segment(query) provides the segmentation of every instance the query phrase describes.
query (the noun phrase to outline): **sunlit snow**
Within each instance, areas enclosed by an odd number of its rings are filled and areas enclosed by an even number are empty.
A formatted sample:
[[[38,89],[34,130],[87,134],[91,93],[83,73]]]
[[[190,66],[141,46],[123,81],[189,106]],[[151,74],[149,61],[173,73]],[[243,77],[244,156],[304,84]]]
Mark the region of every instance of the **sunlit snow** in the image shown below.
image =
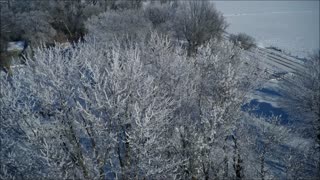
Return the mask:
[[[278,47],[294,55],[305,57],[310,53],[319,48],[319,1],[214,1],[216,6],[225,16],[229,24],[228,32],[235,33],[244,32],[254,37],[258,42],[258,46],[262,47],[273,46]]]

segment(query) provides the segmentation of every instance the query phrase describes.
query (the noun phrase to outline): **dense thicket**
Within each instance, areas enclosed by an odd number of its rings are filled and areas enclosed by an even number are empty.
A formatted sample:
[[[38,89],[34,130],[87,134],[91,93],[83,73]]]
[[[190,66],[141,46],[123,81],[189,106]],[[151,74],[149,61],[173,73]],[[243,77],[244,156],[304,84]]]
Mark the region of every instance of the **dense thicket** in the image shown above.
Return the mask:
[[[80,43],[66,54],[58,47],[46,50],[40,50],[34,54],[35,61],[16,71],[11,82],[2,78],[1,100],[2,156],[2,173],[5,177],[16,176],[20,173],[24,177],[86,178],[87,179],[113,176],[124,179],[133,178],[168,178],[211,177],[220,176],[224,170],[220,168],[214,151],[223,150],[224,139],[232,133],[241,115],[240,108],[245,99],[245,94],[255,85],[248,81],[253,78],[255,69],[245,65],[237,51],[228,44],[213,42],[200,49],[196,58],[190,58],[178,47],[173,47],[168,39],[152,33],[150,38],[143,47],[124,47],[116,43],[111,48],[88,39],[86,43]],[[236,58],[230,58],[229,53],[237,53]],[[21,155],[27,155],[31,159],[22,159]],[[234,176],[232,171],[225,176]]]
[[[2,46],[1,50],[5,51],[6,42],[10,41],[23,40],[28,41],[30,45],[37,47],[40,43],[51,44],[55,41],[59,41],[64,42],[77,40],[85,34],[84,23],[85,20],[92,15],[102,12],[102,8],[87,1],[87,2],[78,0],[74,1],[60,1],[56,0],[50,1],[38,1],[28,0],[24,1],[20,0],[9,0],[7,1],[1,2],[1,38]]]
[[[35,1],[9,0],[1,13],[1,32],[6,34],[0,38],[2,42],[23,39],[29,41],[35,48],[23,66],[12,70],[12,77],[1,72],[0,107],[0,179],[41,179],[45,178],[68,179],[260,179],[284,178],[291,179],[304,178],[309,179],[316,178],[319,164],[313,142],[307,142],[300,146],[295,142],[291,142],[296,134],[280,123],[280,117],[256,117],[246,112],[243,105],[247,104],[252,91],[260,87],[267,77],[256,56],[247,54],[243,49],[222,38],[223,33],[227,25],[223,17],[209,1],[170,1],[152,2],[116,0],[54,1]],[[318,69],[314,68],[320,57],[315,56],[310,73],[296,78],[305,83],[305,92],[316,92]],[[302,108],[309,107],[316,117],[319,94],[314,93],[299,97],[305,100],[293,99]],[[75,42],[67,48],[58,43],[54,47],[44,48],[41,43],[63,42],[66,40]]]

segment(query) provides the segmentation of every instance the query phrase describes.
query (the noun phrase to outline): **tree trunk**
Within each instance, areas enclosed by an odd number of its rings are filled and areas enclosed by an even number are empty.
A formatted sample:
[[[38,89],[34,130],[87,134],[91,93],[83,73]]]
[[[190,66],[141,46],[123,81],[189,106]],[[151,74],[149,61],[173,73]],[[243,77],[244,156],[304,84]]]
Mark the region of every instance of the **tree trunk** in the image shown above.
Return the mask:
[[[235,171],[236,177],[237,180],[239,180],[243,179],[243,172],[242,161],[239,151],[238,147],[237,140],[234,136],[232,136],[234,143],[234,152],[233,163],[234,161],[233,167]]]
[[[265,180],[265,166],[264,168],[265,162],[265,155],[266,151],[264,146],[263,151],[260,158],[260,164],[261,162],[260,166],[260,170],[261,180]]]
[[[223,177],[224,179],[228,179],[228,167],[229,169],[228,165],[228,161],[227,152],[226,153],[227,149],[226,151],[226,145],[223,146],[224,156],[224,170]],[[225,140],[225,144],[226,142],[227,137]]]

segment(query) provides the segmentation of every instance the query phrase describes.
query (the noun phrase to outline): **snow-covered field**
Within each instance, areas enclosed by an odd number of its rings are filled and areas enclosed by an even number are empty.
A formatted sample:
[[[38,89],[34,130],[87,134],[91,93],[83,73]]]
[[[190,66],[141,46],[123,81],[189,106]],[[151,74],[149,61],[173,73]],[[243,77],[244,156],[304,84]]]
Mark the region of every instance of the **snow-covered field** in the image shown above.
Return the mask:
[[[281,1],[213,1],[217,9],[223,13],[229,24],[227,31],[230,33],[235,33],[244,32],[254,37],[257,41],[259,47],[247,53],[252,55],[254,59],[258,58],[261,63],[262,68],[267,68],[271,74],[283,74],[286,76],[303,72],[303,62],[299,59],[288,56],[285,53],[270,49],[260,48],[271,46],[277,47],[287,53],[290,53],[294,56],[305,57],[319,48],[319,1]],[[271,79],[263,87],[265,91],[257,91],[251,94],[253,102],[264,103],[268,103],[272,107],[265,109],[272,110],[272,108],[281,108],[277,103],[279,96],[275,95],[279,90],[278,85],[284,78],[283,77]],[[274,109],[273,113],[279,110]]]
[[[254,107],[258,106],[256,110],[251,111],[251,113],[267,116],[273,116],[271,115],[281,116],[281,128],[288,129],[300,126],[304,127],[309,123],[298,117],[293,117],[283,108],[279,102],[281,98],[287,98],[280,95],[281,89],[281,85],[294,74],[300,74],[304,71],[303,60],[286,55],[287,52],[294,56],[305,57],[319,48],[319,1],[215,1],[217,9],[221,11],[224,15],[229,24],[227,31],[230,33],[236,33],[243,32],[255,38],[259,47],[245,53],[253,59],[258,59],[262,69],[267,68],[270,74],[275,74],[264,84],[262,88],[253,92],[248,95],[250,100],[249,106]],[[312,139],[296,132],[290,133],[281,146],[294,147],[297,153],[304,153],[305,149],[311,145]],[[272,172],[280,176],[284,175],[283,170],[279,169],[279,162],[280,157],[287,153],[286,151],[273,152],[273,157],[269,158],[267,163]],[[270,49],[263,48],[263,47],[273,46],[285,51],[285,53]],[[251,122],[254,123],[267,123],[265,122]]]
[[[319,1],[214,1],[215,4],[218,10],[222,12],[229,24],[227,31],[231,33],[235,33],[244,32],[254,37],[257,41],[260,47],[275,46],[295,55],[302,57],[319,48]]]

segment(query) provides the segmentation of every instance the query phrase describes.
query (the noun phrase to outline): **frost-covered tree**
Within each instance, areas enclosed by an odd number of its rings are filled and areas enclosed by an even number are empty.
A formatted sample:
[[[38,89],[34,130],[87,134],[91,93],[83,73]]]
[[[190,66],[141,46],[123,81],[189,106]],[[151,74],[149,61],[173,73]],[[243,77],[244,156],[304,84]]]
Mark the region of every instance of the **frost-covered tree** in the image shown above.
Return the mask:
[[[87,43],[78,44],[75,49],[64,50],[59,47],[46,50],[38,50],[33,58],[37,61],[31,61],[24,67],[15,71],[11,84],[5,78],[1,78],[1,109],[7,112],[1,112],[1,142],[6,145],[1,149],[2,160],[1,169],[1,176],[6,177],[53,177],[61,179],[71,178],[82,179],[104,179],[109,176],[125,179],[136,177],[172,177],[174,167],[173,163],[178,164],[179,160],[173,161],[169,149],[171,142],[168,133],[173,123],[173,115],[178,103],[174,98],[161,89],[147,69],[140,59],[141,50],[133,47],[124,50],[117,44],[111,49],[88,41]],[[27,154],[30,159],[20,157]]]
[[[241,105],[246,102],[246,94],[257,86],[257,69],[254,65],[250,66],[246,65],[249,60],[240,49],[227,42],[212,41],[200,48],[196,56],[188,57],[184,49],[173,44],[168,37],[151,33],[149,40],[137,46],[133,42],[123,46],[119,43],[106,44],[88,36],[86,42],[75,44],[74,48],[64,49],[58,46],[48,49],[39,49],[33,57],[34,61],[28,61],[26,66],[16,69],[11,82],[1,77],[1,89],[0,108],[5,111],[1,116],[1,140],[5,145],[1,150],[2,160],[0,175],[6,178],[15,177],[37,177],[41,178],[56,177],[60,179],[105,179],[111,177],[118,179],[144,178],[149,179],[176,179],[237,177],[241,168],[241,161],[244,157],[241,149],[242,143],[234,133],[241,115]],[[234,138],[230,145],[229,136]],[[20,158],[28,154],[28,158]]]
[[[257,157],[258,167],[256,168],[258,173],[258,177],[262,179],[267,179],[272,178],[271,167],[267,165],[267,161],[272,162],[278,162],[279,157],[274,156],[278,153],[274,153],[279,149],[279,146],[284,144],[285,137],[286,138],[288,138],[288,128],[285,127],[280,124],[280,119],[279,117],[271,116],[273,117],[265,118],[260,118],[256,119],[257,123],[256,122],[257,126],[258,129],[256,138],[254,140],[254,148],[257,153]],[[250,136],[253,137],[255,136]]]
[[[189,55],[194,53],[198,47],[208,42],[211,38],[215,38],[220,39],[223,33],[227,26],[227,24],[224,18],[220,12],[215,8],[213,3],[209,1],[203,0],[205,1],[191,1],[181,2],[178,8],[175,16],[174,25],[174,31],[176,32],[176,36],[183,40],[188,42],[188,51]]]
[[[225,171],[221,165],[225,159],[220,157],[229,157],[229,151],[224,149],[225,139],[231,135],[240,116],[241,105],[246,102],[246,93],[250,92],[251,88],[255,87],[254,81],[248,82],[249,79],[253,79],[256,70],[254,66],[245,66],[245,58],[241,57],[241,53],[227,43],[219,43],[214,41],[206,46],[200,48],[196,57],[187,59],[193,64],[193,79],[189,88],[185,90],[187,96],[178,118],[181,118],[177,132],[180,143],[181,156],[187,157],[188,161],[180,168],[185,169],[180,178],[192,177],[197,178],[204,178],[208,179],[216,177],[222,177]]]
[[[126,9],[139,9],[142,5],[143,0],[117,0],[115,3],[115,7],[113,8],[121,10]]]
[[[150,20],[154,29],[161,33],[163,33],[172,36],[173,32],[172,32],[174,25],[172,19],[175,13],[175,9],[169,4],[162,5],[158,4],[150,4],[145,8],[144,9],[144,14],[146,18]]]
[[[103,43],[115,41],[116,40],[122,42],[139,43],[143,43],[145,39],[147,34],[149,34],[150,28],[151,23],[147,20],[146,20],[141,11],[126,10],[121,12],[117,11],[109,11],[93,17],[89,19],[86,23],[86,27],[88,30],[88,36],[96,38],[96,40]]]
[[[20,31],[19,36],[24,40],[28,41],[30,45],[34,46],[35,47],[39,46],[44,43],[48,43],[53,42],[53,39],[56,34],[56,30],[49,24],[54,20],[48,15],[48,12],[36,11],[29,11],[31,12],[26,12],[17,14],[15,17],[15,24],[16,24],[15,28]]]
[[[315,141],[314,152],[315,152],[314,156],[319,160],[320,134],[320,90],[320,60],[319,56],[320,52],[318,51],[311,55],[304,63],[304,68],[299,72],[293,76],[286,78],[282,85],[282,90],[281,92],[284,97],[281,101],[281,103],[290,114],[293,117],[304,120],[306,124],[304,127],[299,127],[300,131],[304,132],[303,136],[313,137],[311,138]],[[320,161],[317,161],[318,174],[320,173],[319,169],[320,165]]]
[[[14,27],[14,20],[13,16],[14,16],[13,12],[4,6],[1,6],[0,16],[0,22],[1,20],[0,27],[0,34],[1,32],[0,41],[0,51],[3,52],[7,50],[7,42],[10,41],[10,36],[12,36],[13,35],[15,30]]]
[[[320,99],[320,94],[319,90],[320,86],[320,64],[319,51],[312,55],[304,63],[305,67],[299,72],[295,75],[291,77],[286,78],[286,80],[282,86],[282,93],[286,98],[282,100],[282,103],[290,113],[300,118],[305,118],[313,127],[314,134],[314,139],[317,139],[318,142],[320,138],[319,133],[320,106],[319,97]]]

